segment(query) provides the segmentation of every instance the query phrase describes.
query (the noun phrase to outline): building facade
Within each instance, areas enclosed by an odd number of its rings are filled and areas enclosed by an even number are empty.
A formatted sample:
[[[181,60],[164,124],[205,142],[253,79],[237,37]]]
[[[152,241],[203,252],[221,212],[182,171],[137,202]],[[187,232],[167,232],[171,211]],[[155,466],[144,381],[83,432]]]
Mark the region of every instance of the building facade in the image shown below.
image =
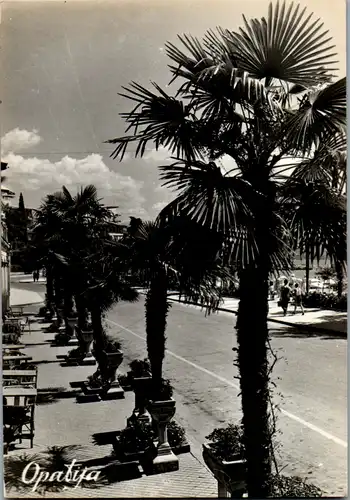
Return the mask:
[[[6,312],[10,305],[10,280],[11,258],[11,250],[8,238],[8,230],[6,225],[5,214],[3,210],[3,206],[6,201],[14,197],[15,193],[3,186],[4,179],[1,177],[1,282],[2,304],[2,315]],[[7,164],[1,161],[1,171],[7,170]]]

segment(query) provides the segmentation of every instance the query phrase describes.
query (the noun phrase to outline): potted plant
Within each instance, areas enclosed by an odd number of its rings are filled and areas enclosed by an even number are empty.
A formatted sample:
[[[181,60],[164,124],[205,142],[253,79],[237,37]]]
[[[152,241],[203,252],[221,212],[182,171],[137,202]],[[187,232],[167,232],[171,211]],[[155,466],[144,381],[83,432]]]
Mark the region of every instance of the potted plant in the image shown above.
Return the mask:
[[[116,375],[116,372],[123,359],[123,353],[120,349],[121,345],[120,342],[114,339],[107,339],[104,344],[104,349],[97,348],[95,340],[92,353],[93,354],[98,364],[98,368],[94,374],[89,377],[86,386],[89,386],[86,390],[89,394],[93,389],[93,392],[97,393],[102,397],[106,397],[107,393],[112,389],[113,394],[117,397],[123,397],[124,393],[118,382]]]
[[[246,484],[245,480],[246,472],[246,464],[244,458],[244,448],[242,443],[243,431],[241,426],[230,423],[227,427],[217,428],[205,438],[210,441],[203,445],[203,458],[206,464],[218,481],[218,498],[227,497],[228,490],[233,495],[240,497],[246,492]]]
[[[126,374],[122,374],[118,375],[118,380],[121,386],[126,390],[133,390],[133,378],[148,377],[151,373],[151,369],[150,364],[147,358],[143,360],[136,359],[129,363],[130,370]]]
[[[68,359],[76,359],[80,363],[84,364],[84,362],[92,360],[91,346],[93,339],[93,334],[91,324],[86,324],[86,330],[82,330],[76,325],[76,335],[78,343],[78,348],[71,351],[68,355]]]
[[[146,453],[152,453],[154,449],[154,445],[153,441],[154,435],[151,425],[140,421],[135,421],[133,424],[127,427],[120,432],[116,440],[113,444],[113,448],[117,459],[123,462],[139,461],[143,459]]]
[[[131,381],[128,373],[126,374],[119,374],[117,377],[118,381],[120,385],[123,389],[125,391],[130,391],[132,390]]]
[[[190,446],[186,438],[185,429],[175,421],[173,420],[168,423],[167,428],[168,441],[170,446],[172,450],[176,455],[184,453],[190,452]]]
[[[172,451],[168,441],[167,430],[167,426],[175,414],[176,408],[175,401],[172,397],[173,393],[173,389],[168,379],[161,379],[161,384],[157,383],[157,388],[152,390],[152,396],[154,399],[149,402],[148,408],[156,427],[158,441],[157,442],[157,454],[152,463],[152,467],[153,473],[164,472],[168,472],[178,470],[179,466],[178,459]]]

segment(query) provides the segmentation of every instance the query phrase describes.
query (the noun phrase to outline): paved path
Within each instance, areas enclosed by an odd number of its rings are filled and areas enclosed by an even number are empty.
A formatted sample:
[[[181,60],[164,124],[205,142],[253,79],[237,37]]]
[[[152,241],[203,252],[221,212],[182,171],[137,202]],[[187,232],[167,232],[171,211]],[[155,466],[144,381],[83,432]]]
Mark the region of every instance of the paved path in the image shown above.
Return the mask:
[[[274,379],[277,385],[275,400],[281,401],[278,393],[283,393],[282,412],[279,417],[279,427],[282,431],[279,441],[283,444],[279,460],[287,473],[299,474],[308,477],[330,495],[345,496],[347,484],[346,382],[346,340],[333,333],[328,335],[314,335],[276,323],[270,323],[270,331],[273,347],[282,358],[274,369]],[[174,302],[169,317],[167,335],[167,353],[165,363],[165,374],[174,382],[177,405],[177,419],[186,428],[194,455],[201,462],[201,446],[207,434],[215,427],[241,418],[238,382],[234,377],[238,374],[233,364],[233,353],[231,349],[236,345],[234,332],[235,314],[222,312],[206,318],[200,308]],[[89,433],[96,424],[96,417],[92,417],[90,404],[77,413],[70,400],[63,400],[49,407],[38,408],[37,415],[41,422],[37,445],[61,443],[62,435],[64,443],[86,442]],[[122,340],[125,358],[121,370],[126,372],[129,360],[146,356],[144,324],[144,298],[137,304],[119,304],[108,314],[108,323],[111,333]],[[40,364],[38,382],[57,386],[66,384],[65,375],[70,380],[84,378],[92,368],[60,368],[56,363]],[[28,350],[40,348],[40,359],[55,359],[55,355],[61,351],[43,345],[41,340],[32,333],[31,340],[32,346]],[[108,406],[97,420],[105,430],[118,427],[117,420]],[[115,496],[133,496],[122,489]],[[43,284],[20,284],[32,289]],[[97,411],[106,403],[95,405]],[[107,490],[102,496],[111,496]],[[202,496],[213,496],[207,492]]]
[[[93,435],[97,433],[120,430],[125,427],[127,418],[131,415],[134,405],[134,393],[128,392],[123,400],[93,402],[78,405],[74,396],[54,399],[49,403],[42,398],[35,410],[35,428],[34,449],[28,449],[28,441],[24,440],[21,446],[17,445],[15,451],[10,451],[8,456],[25,454],[34,455],[44,451],[53,446],[71,446],[71,457],[80,460],[94,459],[109,456],[112,451],[112,445],[97,445],[93,443]],[[175,472],[151,476],[144,476],[131,480],[118,482],[116,478],[114,483],[93,489],[81,488],[55,492],[45,492],[45,498],[102,498],[183,497],[206,497],[213,498],[217,497],[217,483],[208,469],[191,453],[179,456],[179,470]],[[20,339],[26,346],[24,352],[33,357],[33,362],[38,363],[38,392],[45,390],[54,394],[54,390],[68,393],[72,391],[69,384],[70,381],[84,380],[96,370],[94,366],[61,367],[56,358],[56,354],[65,354],[70,350],[66,347],[50,347],[49,341],[53,339],[53,334],[43,333],[43,328],[49,324],[32,323],[32,334],[26,333]],[[6,498],[36,498],[40,496],[37,492],[9,490]],[[119,371],[125,374],[128,368],[125,362]]]
[[[286,467],[286,472],[308,477],[330,495],[345,496],[347,484],[347,443],[346,400],[347,396],[346,377],[346,340],[332,336],[302,336],[296,339],[294,333],[282,325],[269,324],[273,348],[281,358],[274,370],[274,381],[277,386],[274,399],[281,404],[282,411],[279,417],[279,427],[283,433],[277,438],[283,445],[280,455],[280,463]],[[235,316],[227,313],[219,313],[206,318],[199,308],[173,303],[168,319],[167,344],[168,349],[165,361],[165,373],[174,383],[179,419],[188,432],[195,452],[200,459],[201,445],[214,427],[240,419],[240,404],[237,371],[233,363],[232,347],[236,346],[234,328]],[[144,297],[136,304],[119,304],[108,315],[108,322],[114,335],[121,339],[126,361],[146,356],[144,316]]]
[[[45,296],[45,283],[42,279],[38,282],[34,282],[30,279],[30,275],[26,275],[22,273],[11,273],[10,305],[15,306],[31,304],[39,304],[44,302]]]

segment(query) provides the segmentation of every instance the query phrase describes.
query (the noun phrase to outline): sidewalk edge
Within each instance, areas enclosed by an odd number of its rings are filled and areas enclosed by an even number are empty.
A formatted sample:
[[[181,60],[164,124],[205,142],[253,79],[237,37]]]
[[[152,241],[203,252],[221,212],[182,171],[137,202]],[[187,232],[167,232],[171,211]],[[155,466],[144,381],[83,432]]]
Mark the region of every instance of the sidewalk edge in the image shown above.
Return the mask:
[[[304,330],[316,333],[331,334],[335,334],[345,338],[347,338],[347,332],[343,332],[338,330],[334,330],[327,328],[318,327],[313,325],[308,325],[297,323],[291,323],[287,321],[268,317],[268,322],[276,323],[292,327],[298,327]],[[200,307],[204,307],[201,304],[189,301],[180,300],[172,297],[168,297],[168,299],[177,302]],[[218,307],[218,311],[226,312],[237,315],[237,311],[235,310],[225,308],[221,307]]]

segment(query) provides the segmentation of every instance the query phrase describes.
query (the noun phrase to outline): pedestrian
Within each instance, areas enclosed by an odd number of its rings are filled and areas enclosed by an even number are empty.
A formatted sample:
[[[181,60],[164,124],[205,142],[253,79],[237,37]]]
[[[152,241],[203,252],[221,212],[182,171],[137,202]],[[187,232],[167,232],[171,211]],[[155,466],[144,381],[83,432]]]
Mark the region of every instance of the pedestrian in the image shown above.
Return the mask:
[[[274,283],[275,282],[271,281],[269,283],[269,296],[270,300],[274,300],[275,294],[275,290]]]
[[[284,284],[281,288],[281,291],[280,300],[278,305],[283,309],[284,316],[288,315],[287,314],[288,306],[290,299],[291,290],[288,283],[288,279],[284,279]]]
[[[300,309],[301,307],[302,315],[304,315],[304,310],[302,302],[302,291],[298,283],[296,283],[294,289],[294,306],[295,306],[294,310],[294,314],[296,314],[296,310],[299,305]]]
[[[33,280],[35,283],[36,279],[36,271],[33,271]]]
[[[38,283],[40,275],[40,270],[37,270],[36,273],[36,280]]]

